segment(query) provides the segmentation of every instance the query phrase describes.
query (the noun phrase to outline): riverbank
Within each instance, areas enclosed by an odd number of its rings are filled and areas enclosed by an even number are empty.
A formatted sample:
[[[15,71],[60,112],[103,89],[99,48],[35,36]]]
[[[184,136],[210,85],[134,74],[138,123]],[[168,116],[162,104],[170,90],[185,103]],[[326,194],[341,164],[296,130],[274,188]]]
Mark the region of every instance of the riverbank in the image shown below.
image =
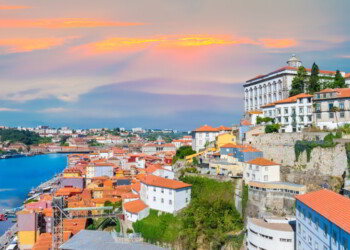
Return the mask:
[[[45,154],[41,155],[38,155],[31,157],[13,158],[0,161],[0,169],[1,175],[6,176],[0,183],[0,211],[22,206],[24,201],[28,198],[28,194],[35,186],[37,191],[46,189],[49,193],[51,190],[50,186],[58,182],[57,174],[62,172],[67,165],[67,156],[63,154]],[[12,226],[11,219],[6,222],[0,222],[0,236],[2,235]]]

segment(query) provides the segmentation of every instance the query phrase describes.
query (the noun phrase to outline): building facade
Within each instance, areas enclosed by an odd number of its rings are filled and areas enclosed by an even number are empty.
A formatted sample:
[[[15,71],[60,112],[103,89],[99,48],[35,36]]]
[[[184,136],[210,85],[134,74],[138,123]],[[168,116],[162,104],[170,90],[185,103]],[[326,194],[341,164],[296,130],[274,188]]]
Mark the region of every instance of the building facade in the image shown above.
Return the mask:
[[[151,208],[157,210],[169,213],[175,213],[180,210],[186,207],[190,203],[191,197],[191,185],[179,181],[167,179],[160,177],[151,175],[146,177],[141,181],[140,192],[140,196],[141,200]]]
[[[333,249],[342,250],[349,250],[350,234],[350,199],[347,198],[329,190],[323,190],[317,191],[297,196],[296,209],[297,226],[296,231],[296,250],[329,250]]]
[[[276,182],[280,181],[280,165],[272,161],[268,160],[264,158],[257,158],[250,161],[243,163],[244,166],[243,175],[245,182]]]
[[[322,91],[315,94],[314,103],[313,117],[317,127],[324,129],[334,129],[345,124],[350,123],[350,89],[346,88],[343,89],[340,88],[336,89],[326,89]]]
[[[261,106],[285,99],[289,97],[289,91],[291,90],[292,82],[297,73],[298,68],[303,64],[294,54],[287,62],[287,66],[281,68],[264,75],[260,75],[254,78],[247,81],[244,85],[244,109],[245,113],[252,110],[260,110]],[[333,77],[336,72],[332,71],[328,71],[320,70],[319,76]],[[346,83],[350,84],[350,80],[347,79],[349,74],[345,74],[345,72],[341,72],[342,76],[346,78]],[[306,68],[307,73],[310,75],[312,69]]]
[[[87,168],[86,177],[89,178],[106,176],[111,177],[113,176],[113,170],[115,165],[110,163],[94,163],[96,164],[88,165]]]
[[[247,231],[247,250],[295,250],[295,219],[279,218],[266,218],[264,219],[248,218]]]
[[[155,154],[159,152],[167,152],[171,151],[175,152],[176,151],[176,147],[175,145],[170,143],[168,144],[158,144],[150,143],[142,146],[142,153],[146,154],[151,155]]]
[[[221,126],[216,128],[214,128],[211,126],[205,125],[198,128],[196,130],[192,131],[193,138],[192,143],[192,149],[198,152],[203,149],[205,149],[208,144],[216,142],[216,138],[219,134],[223,134],[228,132],[232,132],[232,128],[230,127]]]
[[[281,124],[281,132],[297,132],[302,131],[303,128],[311,126],[313,121],[312,116],[313,103],[312,100],[313,96],[306,94],[300,94],[295,96],[287,98],[283,100],[268,104],[261,107],[264,117],[269,117],[275,119],[275,123]]]

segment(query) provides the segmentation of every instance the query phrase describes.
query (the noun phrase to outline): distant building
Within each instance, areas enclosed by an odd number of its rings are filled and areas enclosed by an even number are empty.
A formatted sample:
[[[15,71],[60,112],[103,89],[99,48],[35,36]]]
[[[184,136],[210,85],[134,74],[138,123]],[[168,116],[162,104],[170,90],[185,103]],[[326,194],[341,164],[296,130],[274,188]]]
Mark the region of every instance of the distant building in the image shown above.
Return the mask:
[[[221,146],[222,146],[228,143],[236,144],[236,135],[231,132],[232,133],[227,133],[219,134],[216,138],[216,149],[219,150],[220,150]]]
[[[313,115],[316,126],[322,129],[334,129],[345,124],[350,123],[350,88],[339,88],[337,89],[326,89],[320,92],[316,92],[314,100],[315,106]],[[333,112],[335,107],[338,109],[337,112]]]
[[[163,152],[176,151],[176,149],[175,145],[171,144],[172,143],[166,144],[161,144],[149,143],[142,146],[142,153],[150,155],[156,154],[158,152]]]
[[[318,249],[323,250],[336,249],[347,250],[349,249],[350,235],[350,199],[329,190],[324,189],[324,190],[317,191],[297,196],[296,209],[297,222],[296,237],[296,241],[297,250],[311,250]]]
[[[198,128],[196,130],[192,131],[193,136],[192,147],[196,152],[198,152],[203,149],[205,149],[205,146],[216,141],[216,137],[220,134],[226,133],[228,132],[232,132],[232,128],[230,127],[221,126],[216,128],[214,128],[211,126],[205,125]]]
[[[312,100],[313,96],[306,94],[300,94],[295,96],[291,97],[275,102],[262,106],[261,107],[264,117],[269,117],[275,119],[275,123],[281,124],[281,132],[300,132],[303,128],[311,126],[313,121],[312,118]]]
[[[278,69],[271,72],[267,74],[257,76],[247,81],[244,85],[244,110],[246,115],[248,111],[256,110],[260,110],[261,106],[285,99],[289,97],[289,91],[291,90],[292,82],[297,73],[298,68],[302,65],[302,61],[294,55],[287,61],[287,66]],[[334,77],[336,71],[330,71],[320,70],[319,75],[323,77]],[[346,78],[346,82],[350,85],[350,74],[346,74],[345,72],[341,72],[342,76]],[[307,68],[306,70],[309,75],[311,74],[311,69]]]
[[[180,210],[186,207],[190,203],[191,197],[191,192],[192,186],[183,182],[175,180],[172,180],[152,175],[150,175],[141,180],[140,196],[141,200],[151,208],[157,210],[169,213],[175,213]]]
[[[247,249],[250,250],[295,250],[295,218],[283,218],[273,217],[271,218],[258,219],[254,218],[248,218],[247,231]]]
[[[87,166],[87,171],[86,176],[87,178],[100,177],[104,176],[111,177],[113,176],[113,170],[115,165],[111,163],[95,163]]]
[[[149,215],[149,207],[142,201],[138,199],[136,200],[127,202],[123,204],[123,211],[125,215],[126,219],[132,222],[137,222],[135,221],[141,220],[145,218]]]

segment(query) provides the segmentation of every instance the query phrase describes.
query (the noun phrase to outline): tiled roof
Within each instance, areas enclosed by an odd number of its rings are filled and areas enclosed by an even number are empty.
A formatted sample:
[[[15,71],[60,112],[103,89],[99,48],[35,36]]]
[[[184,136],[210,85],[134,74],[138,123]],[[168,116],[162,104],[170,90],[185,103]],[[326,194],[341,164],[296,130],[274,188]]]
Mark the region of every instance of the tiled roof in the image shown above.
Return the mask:
[[[348,73],[344,75],[346,76],[343,78],[350,78],[350,73]]]
[[[173,148],[177,147],[175,145],[170,143],[166,144],[161,144],[149,143],[142,146],[145,147],[175,147]]]
[[[271,103],[261,106],[262,108],[274,106],[277,104],[292,103],[296,102],[298,100],[296,99],[307,98],[312,98],[313,96],[314,95],[304,94],[306,93],[303,93],[296,95],[282,100]]]
[[[218,132],[218,129],[216,128],[211,127],[213,126],[203,125],[205,126],[201,126],[201,127],[196,129],[195,131],[198,132]]]
[[[172,189],[178,189],[187,187],[191,187],[192,185],[179,181],[175,180],[168,179],[156,176],[150,175],[151,176],[147,176],[142,180],[140,181],[143,183],[152,186],[162,187]]]
[[[250,147],[248,148],[243,148],[239,151],[244,152],[262,152],[260,150]]]
[[[247,126],[252,125],[250,121],[246,119],[242,119],[241,121],[240,119],[240,125],[243,126]]]
[[[64,227],[64,231],[71,231],[73,234],[74,235],[80,231],[86,228],[86,225],[87,219],[64,219],[64,224],[63,222]]]
[[[295,67],[286,66],[281,68],[280,68],[267,74],[263,75],[259,75],[245,82],[247,82],[247,83],[258,79],[261,78],[274,74],[284,71],[288,70],[293,71],[297,71],[297,68]],[[335,75],[336,73],[336,71],[334,71],[320,70],[319,72],[320,74],[329,75]],[[308,72],[311,72],[312,69],[308,68],[306,68],[307,73]]]
[[[228,143],[220,147],[223,148],[238,148],[239,145],[235,145],[231,143]]]
[[[296,196],[296,199],[303,203],[341,228],[348,233],[350,233],[350,199],[334,192],[329,190],[324,189],[318,191],[312,192],[302,195]]]
[[[264,158],[258,158],[254,159],[250,161],[246,162],[246,163],[262,166],[268,166],[279,165],[279,164]]]
[[[136,194],[132,193],[123,193],[125,194],[121,194],[121,198],[124,199],[122,200],[127,199],[140,198],[140,196]]]
[[[114,198],[109,197],[105,198],[97,198],[90,200],[94,203],[103,204],[107,201],[109,201],[113,203],[121,201],[122,200],[118,198]]]
[[[319,92],[316,93],[330,93],[335,92],[337,93],[336,98],[346,98],[350,97],[350,88],[338,88],[334,89],[325,89]]]
[[[82,189],[78,188],[64,187],[65,188],[60,188],[60,189],[56,191],[56,196],[68,196],[74,194],[82,193]]]
[[[129,212],[132,213],[136,214],[148,207],[145,203],[140,200],[134,200],[136,201],[132,201],[125,203],[124,204],[124,209]]]
[[[248,112],[250,114],[261,114],[264,112],[257,110],[253,110]]]

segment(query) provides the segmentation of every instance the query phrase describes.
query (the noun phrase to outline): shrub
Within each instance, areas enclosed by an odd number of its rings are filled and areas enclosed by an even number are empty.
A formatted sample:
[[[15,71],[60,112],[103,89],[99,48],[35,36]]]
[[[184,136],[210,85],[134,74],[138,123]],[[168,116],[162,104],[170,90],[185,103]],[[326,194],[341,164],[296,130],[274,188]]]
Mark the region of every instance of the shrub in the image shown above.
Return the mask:
[[[258,124],[272,122],[273,124],[275,120],[274,119],[274,118],[267,117],[263,118],[259,116],[256,118],[256,123]]]
[[[134,231],[132,229],[128,228],[126,232],[128,234],[132,234]]]
[[[278,132],[280,128],[280,124],[273,124],[269,125],[266,125],[265,128],[265,133],[278,133]]]

